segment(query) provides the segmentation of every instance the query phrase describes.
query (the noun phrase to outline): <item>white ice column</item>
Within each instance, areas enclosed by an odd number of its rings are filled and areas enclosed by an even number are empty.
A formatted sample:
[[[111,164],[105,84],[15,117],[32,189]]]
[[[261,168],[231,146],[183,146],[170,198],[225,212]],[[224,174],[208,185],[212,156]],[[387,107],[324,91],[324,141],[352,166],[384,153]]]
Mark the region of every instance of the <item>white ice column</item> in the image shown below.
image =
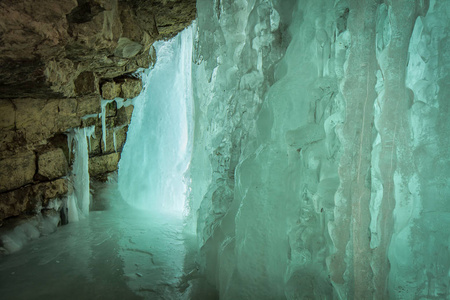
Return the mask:
[[[187,112],[190,108],[192,95],[191,84],[192,36],[192,28],[188,28],[171,40],[156,43],[157,61],[153,70],[143,73],[144,90],[139,97],[135,99],[135,107],[124,148],[119,165],[119,190],[126,201],[135,206],[150,210],[164,210],[182,212],[184,208],[184,202],[186,187],[183,179],[189,160],[188,133],[189,121],[191,114]]]
[[[87,138],[91,136],[94,131],[94,126],[87,128],[78,128],[69,134],[69,149],[73,143],[74,158],[73,167],[71,175],[74,191],[68,198],[68,204],[69,222],[79,221],[80,216],[86,216],[89,214],[90,196],[89,181],[90,183],[88,164],[89,157],[88,154],[88,145]]]

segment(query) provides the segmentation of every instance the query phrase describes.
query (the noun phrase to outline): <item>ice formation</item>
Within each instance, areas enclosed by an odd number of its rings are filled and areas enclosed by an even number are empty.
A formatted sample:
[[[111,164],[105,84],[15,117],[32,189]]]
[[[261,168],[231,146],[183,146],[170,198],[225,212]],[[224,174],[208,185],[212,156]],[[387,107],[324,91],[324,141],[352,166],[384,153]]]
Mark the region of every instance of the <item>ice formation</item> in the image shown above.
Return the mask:
[[[68,195],[67,203],[68,217],[68,222],[74,222],[79,220],[80,218],[89,214],[90,199],[90,181],[88,165],[89,156],[88,155],[88,139],[90,144],[90,138],[95,132],[95,126],[84,128],[77,128],[72,130],[68,135],[69,149],[72,149],[74,156],[74,160],[71,175],[71,182],[73,185],[73,192]]]
[[[189,207],[197,228],[201,270],[218,290],[221,299],[446,299],[450,297],[450,143],[449,95],[450,69],[450,1],[304,0],[300,1],[254,0],[218,1],[198,1],[198,27],[195,35],[192,73],[194,97],[194,146],[189,170],[190,180]]]
[[[45,213],[41,214],[41,212],[32,217],[21,220],[17,226],[11,230],[7,228],[3,231],[0,237],[0,254],[8,254],[16,252],[20,250],[30,241],[36,239],[41,236],[46,235],[55,231],[61,220],[59,210],[63,210],[69,222],[76,222],[85,217],[89,214],[90,202],[90,182],[88,168],[88,142],[95,131],[95,126],[84,128],[76,128],[72,129],[67,133],[68,139],[69,156],[74,155],[73,166],[70,176],[69,182],[71,191],[68,196],[62,199],[56,198],[50,201],[45,207]]]
[[[143,74],[144,90],[132,103],[135,107],[119,166],[119,190],[124,199],[134,206],[152,211],[122,212],[123,206],[103,220],[119,229],[107,231],[100,225],[100,242],[91,248],[78,241],[97,238],[97,232],[77,222],[86,231],[75,238],[76,250],[85,251],[78,263],[85,272],[103,278],[105,274],[92,267],[84,257],[102,258],[96,251],[109,243],[106,235],[115,236],[119,242],[110,245],[123,252],[120,259],[133,290],[158,293],[166,298],[186,298],[192,281],[204,278],[216,289],[220,299],[450,299],[450,117],[450,0],[232,0],[197,1],[197,23],[170,41],[156,43],[158,61],[153,69]],[[88,136],[94,132],[93,127],[73,131],[75,158],[72,174],[74,193],[69,196],[69,220],[73,221],[89,211]],[[180,234],[182,223],[180,218],[166,219],[167,211],[187,214],[186,224],[197,232],[198,270],[188,258]],[[15,232],[21,237],[36,236],[36,229],[27,225]],[[109,100],[102,102],[103,125],[106,105]],[[119,107],[130,103],[115,99]],[[111,267],[103,259],[99,265]],[[10,250],[17,246],[10,242]]]
[[[188,135],[190,128],[192,92],[191,85],[192,27],[185,30],[175,38],[169,41],[156,43],[157,61],[153,69],[143,74],[144,90],[134,101],[134,111],[127,135],[127,141],[124,147],[119,165],[119,190],[126,201],[137,207],[150,210],[176,212],[181,215],[185,207],[185,199],[186,185],[184,181],[184,176],[189,160],[190,147],[188,143]]]
[[[102,130],[102,139],[105,150],[107,148],[106,137],[106,106],[110,103],[114,101],[115,100],[107,100],[101,99],[101,111],[100,116],[101,114]]]

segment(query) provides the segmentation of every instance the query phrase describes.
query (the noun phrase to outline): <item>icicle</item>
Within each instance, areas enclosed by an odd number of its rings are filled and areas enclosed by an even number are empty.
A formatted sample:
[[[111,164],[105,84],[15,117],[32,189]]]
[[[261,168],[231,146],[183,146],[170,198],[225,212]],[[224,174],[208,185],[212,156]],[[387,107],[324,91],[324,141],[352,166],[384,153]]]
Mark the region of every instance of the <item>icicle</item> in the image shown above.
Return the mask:
[[[113,100],[117,103],[116,104],[118,110],[123,107],[125,102],[127,102],[127,100],[119,97],[118,97]]]
[[[86,115],[80,118],[83,120],[86,120],[92,118],[98,118],[99,116],[99,114],[88,114],[90,115]]]
[[[76,202],[76,198],[74,194],[75,193],[73,193],[69,195],[67,200],[68,220],[69,223],[75,222],[79,221],[78,208]]]
[[[117,152],[117,148],[116,137],[116,129],[114,129],[113,134],[113,138],[114,148],[115,152]]]
[[[88,127],[85,128],[86,134],[86,138],[87,136],[89,143],[88,141],[89,145],[89,151],[93,150],[92,149],[91,144],[91,137],[96,138],[95,135],[95,125]]]
[[[69,157],[69,162],[71,161],[72,147],[74,137],[74,133],[73,130],[71,131],[66,133],[67,137]]]
[[[104,146],[104,149],[106,149],[106,108],[107,104],[108,104],[114,101],[115,100],[107,100],[101,99],[101,109],[102,127],[102,138]]]
[[[90,184],[88,166],[88,146],[87,137],[92,136],[95,131],[95,127],[93,126],[86,128],[79,128],[71,130],[68,134],[68,142],[70,148],[74,147],[74,159],[71,177],[74,189],[74,191],[68,198],[68,204],[67,202],[68,210],[69,222],[74,222],[79,220],[80,216],[85,216],[89,214],[90,195],[89,182]],[[72,143],[74,139],[76,143]]]

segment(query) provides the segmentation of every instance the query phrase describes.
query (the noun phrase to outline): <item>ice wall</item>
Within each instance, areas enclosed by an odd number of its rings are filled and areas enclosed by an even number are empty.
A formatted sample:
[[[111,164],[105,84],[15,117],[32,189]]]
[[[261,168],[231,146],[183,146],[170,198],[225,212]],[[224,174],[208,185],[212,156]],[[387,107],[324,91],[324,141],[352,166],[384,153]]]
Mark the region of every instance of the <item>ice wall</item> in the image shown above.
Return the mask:
[[[210,1],[198,1],[198,28],[194,44],[193,70],[195,119],[193,154],[189,172],[191,177],[189,205],[197,221],[200,269],[217,288],[222,299],[434,299],[450,297],[450,235],[447,229],[450,224],[450,175],[448,99],[450,66],[449,51],[450,1],[395,1],[345,0],[275,1],[264,0]]]
[[[153,69],[143,75],[144,89],[134,101],[134,110],[127,135],[127,140],[122,153],[119,165],[119,190],[126,201],[137,207],[150,210],[164,210],[181,213],[184,211],[186,187],[184,176],[189,161],[190,147],[188,140],[189,124],[192,117],[191,63],[192,59],[192,28],[190,27],[169,41],[155,43],[157,61]]]

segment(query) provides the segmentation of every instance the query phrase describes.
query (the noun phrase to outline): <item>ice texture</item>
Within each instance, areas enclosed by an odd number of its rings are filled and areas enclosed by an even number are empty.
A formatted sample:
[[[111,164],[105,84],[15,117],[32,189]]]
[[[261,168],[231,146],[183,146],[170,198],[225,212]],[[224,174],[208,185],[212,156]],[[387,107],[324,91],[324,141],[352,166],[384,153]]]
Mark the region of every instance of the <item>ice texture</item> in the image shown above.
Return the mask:
[[[11,254],[19,251],[29,242],[42,236],[55,232],[60,221],[60,215],[57,213],[52,213],[43,215],[40,213],[21,222],[15,227],[11,229],[3,229],[0,233],[0,256],[6,254]],[[50,206],[47,208],[53,208],[57,209],[61,206],[63,201],[59,199],[53,199]]]
[[[157,62],[152,70],[146,72],[142,75],[144,88],[140,95],[134,99],[134,109],[127,135],[127,140],[121,155],[119,166],[119,189],[125,201],[139,208],[156,211],[164,210],[181,214],[184,210],[186,186],[184,176],[189,161],[190,145],[188,141],[188,136],[192,114],[191,64],[192,58],[192,27],[189,27],[173,39],[156,43]]]
[[[0,257],[0,293],[2,299],[119,299],[133,300],[138,299],[211,299],[208,294],[194,287],[202,283],[195,276],[196,271],[194,262],[195,236],[183,233],[183,219],[158,212],[150,213],[146,211],[133,208],[123,202],[117,189],[114,177],[110,177],[106,185],[97,186],[94,196],[95,201],[107,201],[111,203],[110,209],[105,211],[93,211],[81,221],[62,226],[55,233],[33,241],[21,251],[12,255]],[[31,222],[16,228],[14,235],[37,235],[37,229],[43,233],[44,226],[56,228],[56,222],[47,217],[38,216]],[[16,246],[8,243],[8,247]]]
[[[450,78],[450,1],[304,0],[300,1],[252,0],[222,1],[198,1],[198,26],[195,34],[192,72],[194,101],[194,144],[189,171],[190,181],[189,198],[190,216],[196,223],[201,271],[217,289],[221,299],[446,299],[450,297],[450,120],[449,116]]]
[[[79,221],[79,219],[88,215],[90,207],[90,180],[88,164],[89,158],[88,151],[88,147],[90,147],[90,141],[91,137],[95,132],[95,127],[91,125],[91,127],[77,128],[71,130],[68,134],[68,140],[70,152],[74,153],[74,159],[71,173],[70,174],[70,184],[73,185],[73,192],[69,194],[66,200],[65,200],[68,213],[68,222],[74,222]]]
[[[104,149],[107,149],[106,137],[107,133],[106,126],[106,106],[110,103],[115,101],[113,100],[107,100],[101,99],[101,111],[100,116],[101,114],[102,130],[102,138]]]

